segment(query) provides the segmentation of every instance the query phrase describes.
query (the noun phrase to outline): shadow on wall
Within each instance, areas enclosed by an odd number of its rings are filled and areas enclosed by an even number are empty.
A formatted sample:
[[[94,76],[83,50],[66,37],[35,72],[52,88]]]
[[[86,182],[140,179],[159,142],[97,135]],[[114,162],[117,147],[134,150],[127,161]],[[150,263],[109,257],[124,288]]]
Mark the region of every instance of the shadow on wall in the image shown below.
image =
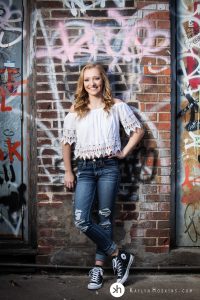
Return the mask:
[[[124,201],[139,201],[138,191],[140,183],[145,184],[151,183],[156,175],[157,171],[158,151],[154,148],[148,146],[149,141],[146,137],[148,133],[147,134],[146,126],[141,119],[140,115],[135,112],[135,109],[134,112],[142,124],[145,130],[145,134],[143,138],[135,150],[126,158],[120,162],[121,176],[121,184],[126,183],[126,188],[120,189],[119,194],[119,200]],[[122,147],[127,143],[128,139],[123,129],[121,127]]]

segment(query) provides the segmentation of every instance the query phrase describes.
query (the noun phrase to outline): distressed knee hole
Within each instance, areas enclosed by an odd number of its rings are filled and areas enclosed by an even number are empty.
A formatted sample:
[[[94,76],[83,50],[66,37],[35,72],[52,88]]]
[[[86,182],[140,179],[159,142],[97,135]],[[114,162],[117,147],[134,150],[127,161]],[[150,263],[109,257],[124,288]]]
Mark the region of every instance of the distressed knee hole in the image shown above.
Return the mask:
[[[88,226],[85,220],[83,219],[81,219],[82,210],[76,209],[75,212],[75,222],[74,222],[76,227],[83,232],[86,232],[88,228]]]
[[[87,226],[85,220],[77,220],[79,221],[75,221],[75,226],[80,230],[83,232],[86,232],[88,228],[88,224]]]
[[[99,215],[106,217],[107,217],[111,214],[111,210],[109,208],[106,208],[99,210]]]
[[[105,220],[107,221],[100,222],[99,225],[104,228],[108,228],[112,225],[111,224],[110,220]]]

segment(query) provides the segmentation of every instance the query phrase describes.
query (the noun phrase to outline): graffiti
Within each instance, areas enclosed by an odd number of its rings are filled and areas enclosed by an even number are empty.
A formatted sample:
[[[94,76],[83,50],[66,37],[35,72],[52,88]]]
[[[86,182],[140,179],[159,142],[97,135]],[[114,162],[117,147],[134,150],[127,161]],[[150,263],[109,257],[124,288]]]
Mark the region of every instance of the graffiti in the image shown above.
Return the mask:
[[[36,19],[35,24],[39,24],[45,43],[45,47],[39,47],[36,53],[37,58],[45,58],[48,62],[47,68],[48,80],[56,106],[58,123],[59,137],[55,138],[53,133],[46,128],[45,124],[37,119],[38,130],[42,132],[46,132],[46,137],[53,142],[51,145],[43,144],[39,150],[39,157],[41,160],[41,165],[50,182],[59,182],[63,176],[58,177],[58,168],[63,169],[63,163],[61,159],[56,159],[54,168],[45,166],[45,158],[44,153],[50,148],[56,158],[61,156],[59,143],[62,133],[62,128],[61,123],[64,117],[64,111],[58,91],[54,59],[60,59],[63,71],[66,72],[66,64],[70,66],[79,66],[90,60],[104,62],[109,65],[108,73],[112,81],[112,73],[119,74],[127,89],[122,93],[123,100],[130,100],[136,89],[140,90],[140,81],[142,77],[140,70],[140,62],[143,57],[150,57],[155,56],[163,62],[162,66],[154,68],[149,62],[149,71],[152,73],[159,73],[168,68],[169,62],[169,58],[159,54],[160,50],[169,47],[169,32],[166,30],[156,30],[153,24],[148,19],[148,14],[142,19],[136,21],[135,14],[128,19],[120,15],[115,9],[107,9],[107,16],[115,23],[118,28],[118,32],[109,24],[96,26],[88,21],[80,21],[76,20],[58,23],[57,29],[50,38],[39,10],[36,11]],[[138,167],[141,172],[141,177],[137,179],[141,181],[145,178],[150,181],[155,174],[155,168],[145,166],[146,161],[142,161]],[[70,91],[68,80],[68,76],[66,74],[65,83],[67,99],[73,102],[73,97],[74,91]],[[155,131],[155,140],[157,137],[158,128],[144,115],[140,116],[150,124],[150,130]],[[71,28],[77,28],[81,34],[75,37],[71,37],[70,32]],[[124,62],[130,62],[126,65],[127,71],[121,69],[120,61],[123,57]],[[155,40],[162,35],[162,42],[157,48],[155,45]],[[143,39],[140,39],[138,32],[144,28],[146,33]],[[154,107],[157,112],[164,105],[161,103]],[[155,162],[157,154],[150,153],[155,157],[149,159]],[[128,79],[124,77],[124,72],[131,74]],[[162,140],[160,139],[157,146],[162,147]],[[58,38],[63,43],[57,47]],[[156,12],[151,8],[150,14]],[[137,16],[142,14],[137,10]],[[69,6],[73,3],[68,1]],[[147,11],[149,6],[146,6]]]
[[[187,164],[185,164],[185,178],[183,184],[182,182],[182,187],[186,186],[187,188],[191,190],[194,186],[199,185],[200,185],[200,165],[196,166],[193,166],[192,171],[192,175],[189,173],[191,173],[190,168],[191,167]],[[185,202],[184,200],[183,202]]]
[[[92,4],[87,4],[87,2],[82,0],[69,0],[71,1],[65,0],[61,0],[66,7],[70,9],[71,13],[73,16],[77,16],[78,12],[78,10],[79,8],[81,13],[85,13],[88,9],[91,9],[95,7],[100,6],[101,8],[105,8],[105,0],[98,0],[92,1]],[[116,6],[117,7],[121,8],[125,6],[125,1],[127,0],[113,0],[113,1]],[[78,9],[76,8],[77,6],[78,8]]]
[[[22,29],[22,25],[21,23],[23,20],[22,10],[15,10],[11,9],[12,3],[12,1],[9,1],[9,6],[3,2],[1,0],[0,2],[0,12],[1,17],[0,28],[0,46],[1,48],[5,48],[10,47],[20,42],[26,34],[25,30]]]
[[[18,236],[22,224],[23,218],[23,212],[24,208],[26,205],[25,193],[26,189],[26,185],[22,183],[17,189],[17,191],[12,191],[10,195],[6,196],[1,196],[0,199],[0,224],[5,223],[6,225],[11,231],[15,236]]]
[[[57,58],[62,61],[63,64],[67,62],[72,63],[82,64],[88,61],[99,61],[106,60],[110,61],[110,70],[116,68],[116,64],[118,65],[119,60],[123,58],[127,62],[132,62],[135,66],[139,64],[135,62],[140,60],[145,56],[157,55],[158,58],[164,61],[167,66],[169,63],[169,58],[158,54],[160,51],[161,47],[165,48],[169,46],[169,32],[164,30],[156,30],[149,20],[140,20],[136,23],[134,16],[131,22],[123,17],[117,12],[112,10],[108,10],[108,17],[113,18],[119,28],[118,34],[112,27],[104,26],[96,26],[84,21],[71,21],[64,23],[59,22],[58,30],[52,37],[50,40],[46,40],[46,47],[37,51],[37,58],[46,57],[46,53],[48,53],[48,57],[52,57]],[[81,36],[75,37],[73,40],[70,36],[70,28],[75,28],[82,30]],[[139,39],[138,33],[141,28],[145,28],[146,32],[146,37],[142,40]],[[159,47],[155,47],[155,40],[161,36],[163,37],[163,42]],[[62,42],[62,46],[56,48],[56,40],[59,38]],[[162,71],[166,68],[165,66],[156,71],[157,73]],[[150,63],[149,68],[153,71]]]
[[[179,189],[177,192],[177,211],[181,211],[180,215],[185,224],[186,230],[183,229],[182,226],[177,226],[180,245],[185,246],[192,245],[199,246],[199,205],[200,167],[199,163],[200,161],[200,61],[199,57],[200,51],[200,1],[194,1],[190,2],[182,1],[178,1],[177,28],[178,54],[178,74],[177,78],[178,90],[177,104],[178,102],[177,127],[177,133],[178,139],[177,150],[177,154],[179,158],[177,173],[181,174],[178,179],[177,185]],[[181,222],[180,217],[176,222]],[[185,232],[187,237],[181,233]]]
[[[3,177],[0,176],[0,184],[1,186],[4,182],[5,179],[5,182],[15,182],[16,178],[13,166],[14,165],[10,164],[9,169],[8,169],[6,165],[3,165]],[[10,172],[10,176],[9,174]]]
[[[198,103],[199,101],[192,98],[190,94],[186,94],[186,97],[189,103],[190,104],[187,104],[185,108],[184,108],[178,113],[177,117],[179,118],[185,115],[188,110],[192,111],[191,112],[190,115],[190,119],[188,123],[185,127],[187,131],[194,131],[200,128],[200,122],[199,120],[195,120],[195,113],[198,113],[199,109]]]
[[[20,141],[17,141],[13,143],[10,142],[12,141],[8,138],[6,141],[8,151],[8,155],[10,162],[13,162],[14,158],[12,157],[16,156],[18,159],[18,160],[22,161],[22,158],[20,154],[17,150],[18,146],[19,147],[21,143]],[[2,153],[4,153],[1,149],[0,147],[0,159],[1,161],[5,160],[4,154]]]
[[[184,216],[186,231],[185,229],[185,234],[186,232],[193,243],[197,243],[198,239],[200,235],[200,213],[199,209],[196,209],[195,205],[191,203],[189,203],[186,208]]]
[[[22,171],[22,166],[23,158],[22,151],[23,147],[22,140],[22,96],[24,96],[23,88],[27,84],[27,80],[22,79],[21,69],[22,49],[22,41],[26,34],[22,27],[23,18],[22,1],[11,0],[7,1],[0,0],[0,16],[1,20],[0,25],[0,118],[1,133],[0,138],[0,226],[0,236],[9,237],[15,237],[20,238],[23,234],[23,220],[26,203],[25,196],[26,186],[20,182],[23,182]]]

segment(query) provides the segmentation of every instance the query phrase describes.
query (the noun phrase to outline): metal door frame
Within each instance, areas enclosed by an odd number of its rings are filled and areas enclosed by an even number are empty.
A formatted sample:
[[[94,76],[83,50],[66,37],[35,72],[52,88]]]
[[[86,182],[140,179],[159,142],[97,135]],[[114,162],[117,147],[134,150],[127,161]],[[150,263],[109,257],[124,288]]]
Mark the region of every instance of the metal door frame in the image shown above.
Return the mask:
[[[171,206],[170,223],[171,227],[170,234],[170,247],[173,248],[177,247],[176,242],[176,184],[177,180],[176,169],[177,154],[176,143],[176,136],[177,126],[176,119],[177,103],[176,99],[177,95],[177,60],[176,62],[177,54],[176,34],[177,22],[176,14],[177,0],[170,0],[170,6],[171,40]]]
[[[27,187],[26,193],[27,207],[27,212],[28,218],[26,222],[28,229],[23,241],[15,240],[5,240],[0,241],[1,248],[0,253],[2,257],[16,254],[25,256],[26,254],[35,256],[37,247],[36,212],[37,208],[36,205],[36,189],[37,185],[36,178],[37,174],[36,169],[37,153],[35,115],[35,97],[33,93],[35,84],[34,82],[33,69],[33,63],[31,60],[33,56],[30,57],[30,49],[33,54],[34,49],[31,43],[33,30],[32,25],[34,16],[31,14],[34,6],[34,0],[22,0],[23,23],[23,27],[26,31],[26,35],[23,39],[22,46],[21,75],[22,74],[21,78],[22,82],[24,78],[28,79],[27,89],[28,93],[24,96],[23,84],[21,84],[22,113],[23,117],[22,130],[22,158],[23,156],[22,173],[23,181]],[[25,138],[29,135],[29,139]]]

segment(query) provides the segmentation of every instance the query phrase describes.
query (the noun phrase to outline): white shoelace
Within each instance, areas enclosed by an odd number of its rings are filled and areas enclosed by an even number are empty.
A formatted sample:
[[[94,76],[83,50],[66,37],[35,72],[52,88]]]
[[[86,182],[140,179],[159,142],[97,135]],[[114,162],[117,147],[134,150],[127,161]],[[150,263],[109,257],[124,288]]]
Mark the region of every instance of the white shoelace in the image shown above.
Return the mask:
[[[123,265],[121,261],[117,258],[117,257],[113,259],[112,262],[114,273],[117,271],[117,274],[120,278],[123,274]]]
[[[102,269],[98,267],[95,267],[89,271],[89,276],[91,277],[91,281],[96,282],[100,281],[99,280],[99,277],[100,275],[103,276],[103,271]]]

